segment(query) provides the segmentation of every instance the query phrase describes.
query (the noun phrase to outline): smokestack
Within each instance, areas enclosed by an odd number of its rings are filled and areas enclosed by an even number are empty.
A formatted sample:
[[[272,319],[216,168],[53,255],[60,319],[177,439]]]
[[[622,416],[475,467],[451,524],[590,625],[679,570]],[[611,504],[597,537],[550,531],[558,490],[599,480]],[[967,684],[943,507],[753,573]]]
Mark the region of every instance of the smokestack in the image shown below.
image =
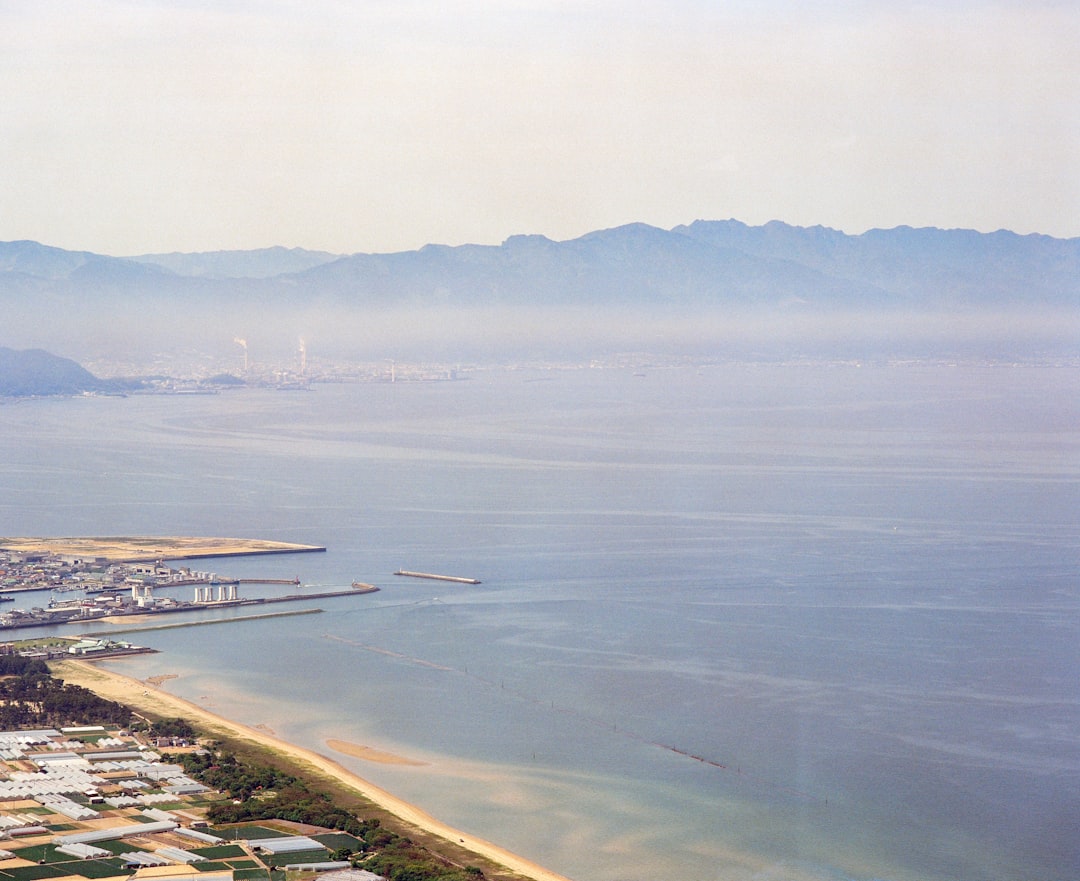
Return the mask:
[[[234,338],[234,343],[242,347],[244,355],[243,366],[244,373],[247,373],[248,369],[248,346],[246,340],[238,337]]]

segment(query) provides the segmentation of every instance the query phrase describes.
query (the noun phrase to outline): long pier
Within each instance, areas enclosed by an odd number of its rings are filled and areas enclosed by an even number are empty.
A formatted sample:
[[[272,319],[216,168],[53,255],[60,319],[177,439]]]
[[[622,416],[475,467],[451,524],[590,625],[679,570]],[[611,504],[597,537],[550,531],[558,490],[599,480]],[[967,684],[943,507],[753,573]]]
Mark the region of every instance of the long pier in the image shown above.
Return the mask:
[[[419,572],[399,569],[393,575],[433,580],[451,582],[465,584],[481,584],[480,580],[474,578]]]
[[[110,638],[119,634],[123,634],[219,624],[224,624],[254,620],[259,620],[321,613],[325,610],[318,608],[306,609],[258,614],[231,618],[215,618],[208,620],[200,620],[120,628],[107,631],[84,633],[84,637]],[[143,651],[158,651],[151,649],[147,649]],[[94,658],[100,656],[95,654]]]

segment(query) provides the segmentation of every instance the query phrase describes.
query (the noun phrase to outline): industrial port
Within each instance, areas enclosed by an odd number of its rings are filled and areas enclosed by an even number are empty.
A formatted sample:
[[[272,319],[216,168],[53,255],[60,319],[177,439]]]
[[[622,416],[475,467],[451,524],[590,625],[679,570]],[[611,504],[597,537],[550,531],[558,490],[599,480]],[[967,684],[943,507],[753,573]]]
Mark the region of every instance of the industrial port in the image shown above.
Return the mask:
[[[47,602],[26,609],[16,608],[0,613],[0,629],[44,626],[128,616],[193,612],[360,595],[380,591],[378,585],[353,580],[348,588],[256,597],[241,596],[241,585],[286,585],[301,589],[301,578],[229,578],[212,571],[165,563],[169,560],[324,551],[322,547],[253,540],[197,538],[125,537],[121,538],[0,539],[0,602],[15,602],[15,595],[37,591],[50,593]],[[393,575],[467,585],[481,584],[477,578],[400,569]],[[167,588],[194,588],[190,600],[160,593]]]
[[[240,596],[240,585],[267,584],[301,587],[301,579],[261,578],[232,579],[186,566],[171,567],[161,560],[145,561],[145,540],[128,540],[127,547],[139,546],[134,559],[121,560],[107,553],[94,553],[117,544],[115,540],[101,540],[101,547],[90,549],[82,539],[78,554],[51,552],[48,547],[28,548],[26,544],[0,545],[0,582],[5,593],[0,599],[14,601],[17,594],[49,591],[48,602],[27,609],[16,608],[0,613],[0,629],[43,626],[135,615],[154,615],[183,612],[192,612],[359,595],[379,591],[378,586],[355,581],[349,588],[257,597]],[[268,550],[264,543],[252,542],[252,549],[241,549],[228,556],[288,552],[279,546]],[[193,587],[191,600],[154,593],[163,589]],[[152,542],[166,555],[184,553],[180,546],[169,546],[168,541],[157,539]],[[234,540],[205,540],[198,549],[206,553],[214,543]],[[316,550],[305,546],[294,546],[296,550]],[[213,555],[226,556],[218,546]]]

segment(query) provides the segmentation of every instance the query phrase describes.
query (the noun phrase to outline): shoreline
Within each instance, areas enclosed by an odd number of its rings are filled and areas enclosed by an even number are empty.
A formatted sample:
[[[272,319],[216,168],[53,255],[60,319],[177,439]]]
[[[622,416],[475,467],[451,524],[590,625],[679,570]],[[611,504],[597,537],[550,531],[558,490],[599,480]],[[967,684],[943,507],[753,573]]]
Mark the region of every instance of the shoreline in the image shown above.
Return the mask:
[[[438,820],[416,806],[371,783],[327,756],[283,740],[263,730],[230,720],[162,689],[163,682],[171,676],[141,680],[101,668],[89,660],[66,659],[56,663],[56,676],[67,682],[80,685],[107,699],[123,703],[133,708],[165,716],[182,716],[211,733],[216,729],[287,756],[301,764],[311,765],[405,822],[500,865],[521,876],[538,881],[571,881],[567,878],[477,836],[454,828]],[[341,741],[332,741],[339,745],[346,745]]]
[[[326,552],[326,547],[269,540],[217,537],[171,536],[130,536],[96,537],[80,536],[76,537],[0,537],[0,549],[22,553],[42,553],[54,555],[101,559],[114,563],[127,562],[150,562],[158,560],[193,560],[225,557],[320,552]]]

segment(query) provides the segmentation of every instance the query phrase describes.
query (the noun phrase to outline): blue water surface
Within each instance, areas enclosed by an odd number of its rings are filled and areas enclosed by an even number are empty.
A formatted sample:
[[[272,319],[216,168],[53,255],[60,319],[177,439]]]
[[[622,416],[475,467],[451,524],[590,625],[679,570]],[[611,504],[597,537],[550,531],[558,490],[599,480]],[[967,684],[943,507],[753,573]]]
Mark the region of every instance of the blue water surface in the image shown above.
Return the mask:
[[[357,579],[381,586],[378,594],[310,602],[318,614],[149,632],[137,639],[162,653],[111,664],[134,677],[176,674],[164,687],[209,708],[320,751],[441,818],[581,881],[645,879],[1063,879],[1080,877],[1080,589],[1080,376],[1068,368],[772,366],[653,370],[474,371],[453,382],[316,385],[311,393],[245,389],[214,396],[45,399],[0,407],[0,535],[192,534],[266,538],[323,545],[325,554],[219,560],[205,565],[229,576],[301,577],[305,590],[338,589]],[[331,751],[328,738],[373,746],[418,764],[374,764]],[[398,567],[480,578],[476,586],[395,578]]]

